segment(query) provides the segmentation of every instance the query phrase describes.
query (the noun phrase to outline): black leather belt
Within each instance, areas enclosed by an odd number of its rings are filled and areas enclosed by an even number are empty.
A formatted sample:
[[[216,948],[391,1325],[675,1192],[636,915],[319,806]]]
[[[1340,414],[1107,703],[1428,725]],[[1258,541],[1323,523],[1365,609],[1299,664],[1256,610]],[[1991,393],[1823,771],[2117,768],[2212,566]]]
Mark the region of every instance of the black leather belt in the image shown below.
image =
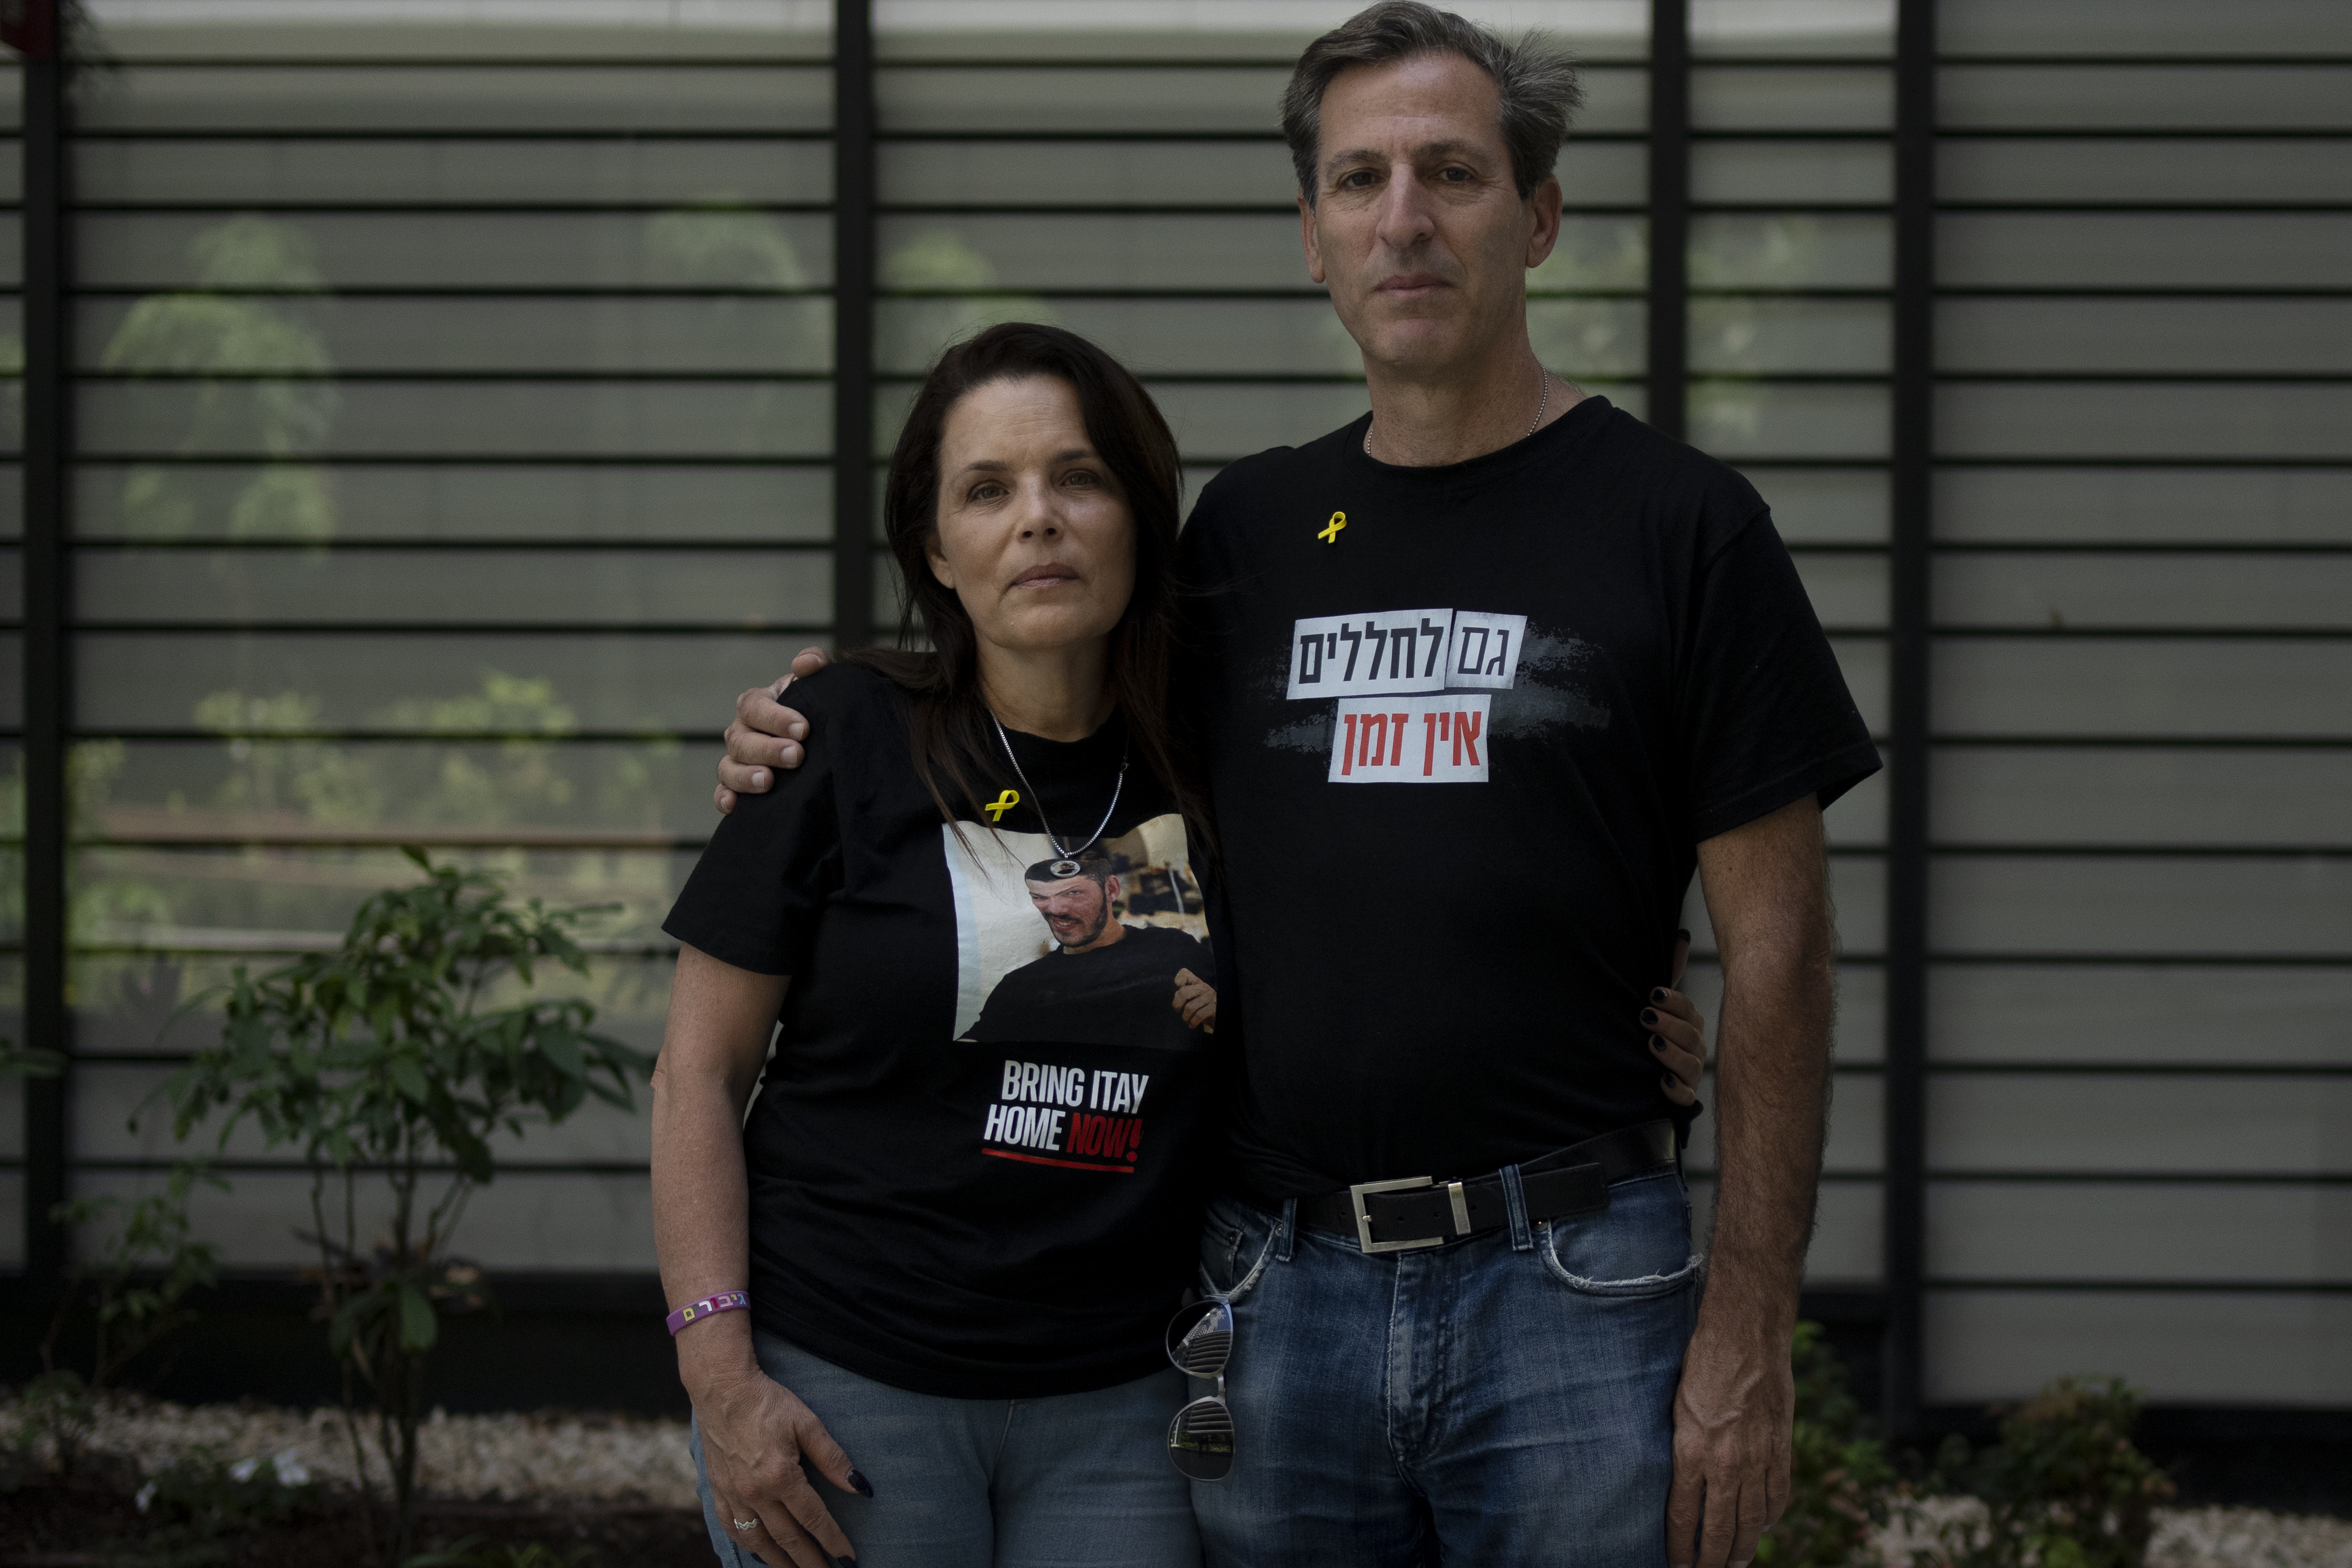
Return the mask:
[[[1508,1212],[1500,1173],[1470,1180],[1438,1183],[1427,1176],[1367,1183],[1297,1200],[1297,1219],[1303,1227],[1356,1239],[1367,1254],[1429,1247],[1508,1225]],[[1607,1209],[1610,1184],[1675,1161],[1675,1124],[1660,1120],[1596,1136],[1519,1167],[1529,1222]]]

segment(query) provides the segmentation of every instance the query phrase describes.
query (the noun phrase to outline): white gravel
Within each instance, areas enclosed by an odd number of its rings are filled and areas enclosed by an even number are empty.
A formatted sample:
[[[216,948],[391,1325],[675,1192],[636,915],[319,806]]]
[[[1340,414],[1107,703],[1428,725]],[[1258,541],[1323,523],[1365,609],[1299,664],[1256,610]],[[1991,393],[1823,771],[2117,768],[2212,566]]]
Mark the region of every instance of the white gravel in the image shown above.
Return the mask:
[[[453,1416],[436,1410],[421,1430],[420,1480],[426,1492],[442,1498],[485,1501],[557,1501],[649,1504],[687,1509],[697,1507],[685,1422],[555,1413]],[[309,1413],[258,1406],[184,1406],[111,1395],[104,1400],[90,1448],[132,1457],[150,1471],[201,1446],[231,1461],[289,1454],[319,1479],[349,1482],[352,1455],[339,1409],[322,1408]],[[2243,1508],[2158,1510],[2150,1568],[2352,1568],[2352,1521],[2319,1516],[2287,1516]],[[1909,1568],[1906,1542],[1888,1540],[1888,1568]],[[0,1434],[15,1431],[17,1416],[13,1402],[0,1402]],[[385,1471],[371,1443],[371,1466],[380,1486]]]
[[[685,1422],[562,1414],[452,1416],[436,1409],[419,1430],[419,1483],[427,1493],[446,1498],[488,1501],[560,1500],[698,1507]],[[349,1483],[353,1476],[352,1450],[340,1409],[330,1406],[306,1412],[257,1406],[185,1406],[110,1395],[103,1403],[89,1448],[130,1456],[151,1471],[201,1446],[229,1460],[291,1454],[318,1479]],[[362,1422],[374,1483],[382,1489],[387,1474],[368,1422]],[[17,1422],[14,1404],[0,1405],[0,1432],[14,1432]]]

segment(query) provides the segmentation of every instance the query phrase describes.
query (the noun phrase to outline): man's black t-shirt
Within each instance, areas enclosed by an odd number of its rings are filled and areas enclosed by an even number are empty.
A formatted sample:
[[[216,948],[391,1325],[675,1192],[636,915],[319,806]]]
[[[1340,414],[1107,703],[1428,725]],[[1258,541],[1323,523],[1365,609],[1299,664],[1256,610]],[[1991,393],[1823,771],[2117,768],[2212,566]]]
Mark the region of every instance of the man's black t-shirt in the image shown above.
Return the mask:
[[[1526,441],[1458,465],[1402,469],[1364,453],[1365,420],[1299,449],[1278,449],[1229,466],[1203,493],[1183,538],[1186,572],[1201,592],[1185,656],[1182,695],[1205,749],[1224,862],[1220,881],[1221,1019],[1243,1047],[1234,1174],[1245,1188],[1273,1197],[1398,1176],[1467,1177],[1667,1113],[1638,1012],[1664,977],[1697,843],[1816,792],[1826,804],[1880,764],[1766,506],[1740,476],[1592,397]]]
[[[756,1323],[848,1370],[897,1386],[951,1397],[1032,1397],[1110,1386],[1165,1364],[1160,1331],[1191,1279],[1216,1102],[1214,1035],[1187,1027],[1174,1007],[1180,968],[1213,985],[1201,894],[1171,797],[1138,766],[1129,767],[1117,810],[1086,860],[1104,871],[1088,919],[1120,922],[1122,937],[1095,951],[1062,955],[1028,870],[1055,860],[1027,787],[1043,791],[1045,820],[1066,838],[1102,821],[1126,747],[1118,718],[1086,740],[1064,744],[1013,734],[1026,779],[993,795],[1006,810],[949,826],[912,769],[905,695],[871,670],[839,664],[793,687],[792,699],[826,740],[767,795],[745,797],[715,834],[664,926],[671,936],[739,968],[791,976],[776,1048],[743,1129],[751,1199],[751,1290]],[[1016,976],[1057,967],[1114,977],[1056,988],[1025,982],[1009,1008],[997,996]]]
[[[1127,928],[1124,936],[1106,947],[1075,952],[1060,947],[1008,974],[996,985],[968,1038],[979,1042],[1054,1040],[1108,1041],[1175,1051],[1186,1050],[1192,1031],[1169,1002],[1179,975],[1188,970],[1204,980],[1212,977],[1206,944],[1181,930],[1146,926]]]

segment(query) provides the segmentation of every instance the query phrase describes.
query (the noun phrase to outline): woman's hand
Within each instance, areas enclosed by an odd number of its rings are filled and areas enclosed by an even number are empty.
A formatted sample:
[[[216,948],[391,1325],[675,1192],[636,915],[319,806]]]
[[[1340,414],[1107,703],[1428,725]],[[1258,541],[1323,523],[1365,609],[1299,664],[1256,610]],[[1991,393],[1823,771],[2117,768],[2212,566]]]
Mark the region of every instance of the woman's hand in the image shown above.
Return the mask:
[[[1705,1017],[1689,998],[1677,989],[1684,974],[1690,951],[1690,933],[1679,931],[1668,985],[1654,990],[1640,1016],[1643,1028],[1652,1035],[1651,1049],[1668,1071],[1661,1082],[1662,1093],[1675,1106],[1692,1106],[1706,1067]]]
[[[871,1495],[871,1490],[814,1415],[795,1395],[754,1368],[750,1371],[710,1380],[692,1393],[695,1414],[718,1515],[738,1543],[773,1568],[835,1568],[837,1562],[855,1562],[854,1549],[802,1469],[803,1458],[841,1490]],[[746,1531],[731,1529],[737,1521],[757,1521],[757,1528]]]

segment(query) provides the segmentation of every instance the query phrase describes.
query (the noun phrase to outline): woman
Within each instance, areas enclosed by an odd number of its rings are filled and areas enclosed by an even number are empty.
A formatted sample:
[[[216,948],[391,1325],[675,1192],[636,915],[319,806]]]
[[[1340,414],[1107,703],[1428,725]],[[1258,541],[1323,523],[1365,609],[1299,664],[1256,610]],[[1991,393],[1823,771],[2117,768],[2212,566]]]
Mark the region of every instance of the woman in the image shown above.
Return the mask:
[[[655,1092],[655,1224],[711,1534],[722,1562],[959,1568],[1001,1562],[1186,1568],[1198,1561],[1184,1479],[1167,1459],[1166,1427],[1185,1395],[1160,1329],[1192,1277],[1216,1094],[1215,969],[1183,824],[1192,800],[1172,752],[1166,703],[1180,468],[1169,429],[1138,382],[1098,349],[1058,329],[1012,324],[951,349],[920,391],[899,440],[886,495],[886,529],[933,653],[857,653],[794,691],[828,741],[769,795],[745,798],[716,834],[665,927],[683,944]],[[1669,1063],[1696,1081],[1695,1013],[1677,996],[1656,1025]]]

